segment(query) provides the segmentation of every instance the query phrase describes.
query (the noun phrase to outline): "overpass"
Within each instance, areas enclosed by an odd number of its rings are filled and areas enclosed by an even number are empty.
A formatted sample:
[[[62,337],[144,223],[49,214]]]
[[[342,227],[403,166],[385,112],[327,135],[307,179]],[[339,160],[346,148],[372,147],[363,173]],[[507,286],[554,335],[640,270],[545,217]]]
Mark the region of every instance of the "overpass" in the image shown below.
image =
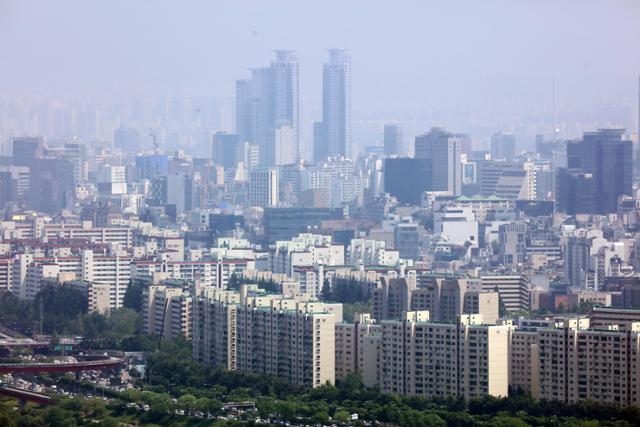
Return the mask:
[[[44,405],[52,404],[53,400],[50,396],[25,390],[2,385],[0,385],[0,396],[4,396],[13,398],[17,400],[22,403],[28,401]]]
[[[98,358],[90,358],[91,360],[72,362],[55,363],[51,362],[41,363],[0,363],[0,374],[32,373],[49,372],[75,372],[93,370],[100,370],[114,368],[119,366],[125,363],[125,359],[120,357],[113,357],[106,356]]]

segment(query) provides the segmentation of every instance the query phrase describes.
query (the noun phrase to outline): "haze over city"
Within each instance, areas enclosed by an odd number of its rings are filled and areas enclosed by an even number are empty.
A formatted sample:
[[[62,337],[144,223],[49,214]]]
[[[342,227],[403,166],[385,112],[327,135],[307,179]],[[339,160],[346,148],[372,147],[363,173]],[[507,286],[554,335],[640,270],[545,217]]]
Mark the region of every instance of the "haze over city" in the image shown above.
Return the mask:
[[[270,60],[274,49],[294,49],[300,61],[300,127],[304,145],[311,142],[311,122],[321,115],[321,71],[328,47],[347,48],[352,56],[354,136],[356,146],[372,145],[377,135],[364,124],[389,119],[408,123],[407,131],[417,134],[432,125],[455,126],[458,132],[476,131],[483,138],[505,126],[523,134],[523,143],[532,144],[535,132],[548,132],[552,129],[553,85],[555,79],[556,109],[564,136],[576,138],[583,129],[576,122],[595,126],[620,125],[635,132],[636,120],[634,110],[637,83],[640,6],[637,1],[529,1],[377,2],[339,1],[305,2],[292,1],[188,2],[177,7],[172,1],[142,2],[117,1],[89,2],[64,0],[3,2],[0,19],[0,55],[7,65],[0,70],[0,94],[6,96],[26,96],[85,103],[128,102],[137,97],[186,96],[234,97],[234,81]]]
[[[325,427],[632,427],[640,424],[640,0],[358,0],[184,0],[0,0],[0,427],[246,426]]]

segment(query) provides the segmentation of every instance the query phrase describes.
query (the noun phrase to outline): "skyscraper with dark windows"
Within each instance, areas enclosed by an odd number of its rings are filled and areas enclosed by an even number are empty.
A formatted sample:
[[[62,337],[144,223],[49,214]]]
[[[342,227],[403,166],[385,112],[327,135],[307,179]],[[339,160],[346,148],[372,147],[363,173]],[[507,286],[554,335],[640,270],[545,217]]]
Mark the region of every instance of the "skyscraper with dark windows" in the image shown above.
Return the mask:
[[[212,147],[211,151],[214,164],[220,165],[226,168],[232,168],[236,167],[238,146],[241,142],[239,134],[231,134],[224,132],[216,132],[212,137]]]
[[[281,151],[277,144],[282,140],[281,135],[287,135],[286,141],[290,146],[285,150],[297,159],[299,155],[299,72],[298,59],[292,51],[284,50],[277,50],[275,60],[267,67],[252,69],[250,78],[236,81],[236,130],[242,140],[259,146],[260,164],[267,166],[276,165]]]
[[[421,203],[423,192],[433,190],[432,179],[433,179],[432,168],[432,161],[427,159],[401,158],[386,158],[384,164],[384,184],[385,192],[397,198],[398,202],[419,206]]]
[[[17,166],[31,166],[34,160],[39,157],[43,156],[44,152],[44,145],[42,137],[14,137],[12,140],[12,148],[13,164]]]
[[[323,71],[323,98],[322,121],[314,124],[314,160],[318,162],[330,156],[352,157],[351,132],[351,59],[344,49],[329,49],[329,62],[324,64]]]
[[[631,141],[623,139],[624,129],[601,129],[595,132],[586,132],[582,140],[569,142],[567,146],[567,168],[558,169],[558,189],[557,200],[558,210],[571,214],[583,213],[594,214],[605,214],[617,212],[618,198],[623,195],[632,195],[632,173],[633,165]]]

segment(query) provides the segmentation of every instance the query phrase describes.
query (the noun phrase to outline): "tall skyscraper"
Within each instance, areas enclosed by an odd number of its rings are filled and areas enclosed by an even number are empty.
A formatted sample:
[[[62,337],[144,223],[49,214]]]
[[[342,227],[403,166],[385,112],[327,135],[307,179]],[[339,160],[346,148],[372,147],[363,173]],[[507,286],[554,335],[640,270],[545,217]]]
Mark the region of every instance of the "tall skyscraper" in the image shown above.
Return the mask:
[[[344,49],[329,49],[329,62],[324,64],[323,71],[323,111],[322,122],[314,124],[314,160],[318,162],[330,156],[343,156],[348,157],[352,156],[351,137],[351,59]]]
[[[515,137],[513,133],[503,132],[492,135],[491,140],[491,155],[493,159],[513,160],[515,156]]]
[[[443,129],[439,128],[433,128],[426,134],[415,137],[415,159],[428,159],[432,161],[433,181],[432,179],[433,191],[448,191],[455,195],[460,195],[462,192],[462,177],[461,146],[462,142],[460,138],[447,132]]]
[[[567,143],[567,168],[560,169],[558,173],[558,191],[557,204],[559,210],[570,214],[581,213],[604,214],[613,213],[617,211],[618,198],[622,195],[632,195],[632,171],[633,167],[632,152],[632,141],[623,139],[624,129],[601,129],[595,132],[586,132],[581,141],[575,141]],[[584,185],[585,181],[590,181],[590,185]]]
[[[386,155],[403,154],[404,149],[403,144],[402,137],[402,133],[399,125],[395,124],[384,125],[383,143],[384,145],[384,152]]]
[[[299,132],[298,128],[299,114],[299,74],[298,59],[292,51],[282,50],[276,50],[276,58],[268,67],[251,69],[251,78],[237,81],[236,86],[236,127],[242,141],[246,141],[259,146],[260,160],[261,165],[271,166],[276,165],[278,136],[281,135],[278,131],[288,128],[285,132],[292,136],[291,140],[292,148],[286,149],[293,152],[296,159],[299,155]]]

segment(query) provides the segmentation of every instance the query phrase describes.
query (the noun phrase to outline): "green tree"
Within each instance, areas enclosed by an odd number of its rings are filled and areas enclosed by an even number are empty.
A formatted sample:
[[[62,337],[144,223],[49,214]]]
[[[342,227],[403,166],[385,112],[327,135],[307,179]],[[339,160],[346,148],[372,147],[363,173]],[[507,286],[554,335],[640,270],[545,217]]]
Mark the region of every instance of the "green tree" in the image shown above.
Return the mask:
[[[125,293],[123,300],[123,307],[131,309],[137,312],[141,312],[143,307],[145,286],[143,281],[134,279],[131,279]]]
[[[323,410],[314,413],[311,418],[310,421],[315,424],[327,424],[329,421],[329,416],[327,412]]]
[[[333,417],[333,419],[339,422],[344,424],[348,423],[351,419],[350,414],[349,412],[343,409],[341,409],[336,411]]]
[[[178,400],[178,407],[186,412],[184,414],[190,415],[196,408],[197,401],[196,397],[190,394],[186,394],[181,396]]]

